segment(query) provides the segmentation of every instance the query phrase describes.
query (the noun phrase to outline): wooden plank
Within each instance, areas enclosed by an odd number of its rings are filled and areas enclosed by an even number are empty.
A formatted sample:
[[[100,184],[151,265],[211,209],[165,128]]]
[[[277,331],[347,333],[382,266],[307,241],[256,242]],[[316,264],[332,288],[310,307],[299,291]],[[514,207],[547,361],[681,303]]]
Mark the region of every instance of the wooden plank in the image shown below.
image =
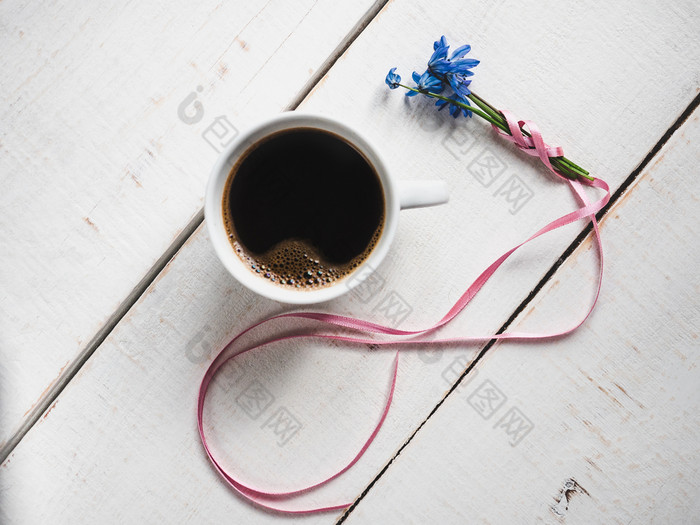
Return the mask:
[[[570,156],[618,186],[697,93],[698,76],[692,67],[700,45],[693,36],[698,14],[691,3],[672,10],[662,4],[641,11],[628,1],[611,13],[592,3],[563,7],[552,1],[526,7],[510,1],[493,6],[456,3],[434,12],[414,2],[390,4],[354,43],[303,105],[304,109],[327,112],[361,128],[377,142],[395,171],[405,178],[442,177],[450,183],[454,195],[448,207],[405,212],[392,253],[377,271],[384,283],[369,295],[356,294],[317,308],[406,327],[421,327],[435,321],[488,262],[549,220],[571,209],[573,202],[561,185],[544,177],[540,168],[500,142],[480,122],[455,123],[416,100],[406,107],[402,96],[386,90],[382,82],[388,68],[396,64],[405,70],[425,61],[438,27],[455,40],[468,33],[482,63],[478,85],[489,100],[540,122],[550,143],[564,143]],[[253,296],[236,284],[217,262],[204,231],[200,229],[63,392],[54,408],[32,429],[0,469],[0,491],[7,500],[0,515],[9,520],[20,516],[40,520],[62,513],[57,521],[225,519],[270,522],[276,518],[233,497],[210,468],[198,443],[194,422],[196,388],[212,352],[249,323],[287,308]],[[245,480],[287,488],[318,479],[349,459],[380,413],[394,353],[311,344],[250,355],[223,373],[207,407],[212,442],[228,466],[235,467]],[[360,464],[318,494],[305,495],[297,504],[336,503],[358,494],[421,423],[474,355],[475,345],[438,352],[405,351],[393,409],[376,441]],[[573,227],[538,243],[504,269],[462,317],[442,333],[490,333],[499,327],[581,229]],[[497,189],[515,174],[533,194],[516,208]],[[500,179],[485,187],[483,173],[474,168],[488,151],[505,167]],[[637,56],[653,56],[659,78],[647,83],[648,68],[628,66]],[[591,61],[598,56],[595,71],[606,83],[605,94],[578,83],[594,72]],[[280,432],[275,417],[285,410],[298,424],[295,432]],[[45,501],[32,501],[37,488],[53,495]],[[308,519],[325,523],[335,516]],[[528,33],[539,35],[536,41],[527,42]],[[663,47],[672,39],[679,49]],[[259,404],[247,401],[258,393]]]
[[[3,183],[0,224],[0,319],[3,343],[0,347],[0,449],[39,406],[67,369],[90,347],[92,339],[202,207],[205,182],[221,144],[257,118],[278,112],[290,104],[373,4],[372,0],[342,4],[314,0],[229,2],[207,1],[196,4],[163,5],[148,2],[117,5],[74,5],[64,2],[36,5],[18,0],[7,0],[0,4],[2,63],[0,85],[0,171]]]
[[[596,310],[583,329],[552,344],[501,344],[493,346],[468,377],[468,382],[446,400],[351,514],[347,523],[417,522],[479,523],[698,523],[700,480],[700,356],[698,303],[700,248],[694,240],[700,216],[698,188],[686,182],[700,160],[700,113],[696,110],[692,118],[678,131],[653,163],[607,214],[602,226],[607,252],[606,282]],[[539,331],[580,313],[580,305],[572,298],[589,296],[592,285],[589,275],[596,248],[589,238],[573,254],[515,323],[518,330]]]

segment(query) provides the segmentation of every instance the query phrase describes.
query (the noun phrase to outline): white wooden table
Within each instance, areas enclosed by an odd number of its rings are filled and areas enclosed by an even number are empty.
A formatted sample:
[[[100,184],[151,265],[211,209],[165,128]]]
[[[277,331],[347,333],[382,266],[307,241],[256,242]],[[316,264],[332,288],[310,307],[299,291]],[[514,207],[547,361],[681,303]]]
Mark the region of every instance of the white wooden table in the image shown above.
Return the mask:
[[[698,166],[700,162],[700,6],[695,2],[481,2],[254,0],[243,2],[40,3],[0,1],[0,182],[0,523],[323,523],[700,523],[700,271]],[[441,33],[453,44],[471,43],[478,65],[473,88],[492,103],[538,122],[549,142],[564,146],[567,155],[609,183],[614,195],[601,220],[606,263],[602,295],[594,313],[574,335],[551,341],[403,350],[392,411],[372,447],[354,468],[324,488],[290,502],[294,507],[354,501],[349,510],[292,518],[253,507],[228,488],[210,466],[199,441],[195,420],[196,392],[205,369],[226,340],[257,320],[292,308],[254,296],[235,282],[216,259],[201,218],[205,182],[222,142],[261,118],[294,108],[328,114],[363,130],[382,149],[394,172],[407,179],[441,178],[451,187],[449,206],[404,212],[391,254],[378,270],[384,284],[371,297],[351,294],[313,310],[347,314],[404,328],[429,326],[443,315],[471,281],[498,255],[575,205],[569,193],[536,163],[496,137],[479,119],[454,121],[422,99],[407,100],[383,84],[387,70],[396,65],[405,77],[423,66]],[[343,465],[370,431],[382,409],[394,352],[339,345],[283,344],[236,361],[218,376],[207,403],[207,431],[224,464],[251,483],[283,491],[313,482]],[[563,329],[584,314],[596,287],[595,247],[583,222],[534,242],[508,262],[442,335]],[[518,181],[524,197],[517,199],[499,189],[505,180]],[[266,400],[255,406],[241,402],[255,388]],[[450,278],[434,278],[426,268],[449,269]],[[382,307],[389,297],[400,298],[401,310]],[[282,413],[292,425],[280,430],[274,419]],[[483,173],[487,159],[499,171]]]

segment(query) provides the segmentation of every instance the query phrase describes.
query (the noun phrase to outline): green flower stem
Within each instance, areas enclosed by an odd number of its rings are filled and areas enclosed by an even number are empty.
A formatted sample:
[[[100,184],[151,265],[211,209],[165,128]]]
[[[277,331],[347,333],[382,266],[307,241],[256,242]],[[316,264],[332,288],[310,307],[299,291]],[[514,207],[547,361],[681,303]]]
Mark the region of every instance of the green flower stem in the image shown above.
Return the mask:
[[[401,84],[398,85],[411,91],[435,98],[443,100],[447,102],[464,108],[476,114],[485,120],[495,125],[504,131],[509,133],[507,126],[500,122],[491,118],[489,115],[473,107],[435,93],[427,91],[423,91]]]
[[[504,125],[508,125],[506,121],[502,114],[495,108],[479,97],[475,93],[471,93],[468,97],[469,99],[495,119],[501,121]]]
[[[497,109],[472,92],[468,97],[479,109],[474,107],[429,91],[423,91],[401,84],[398,85],[411,91],[442,100],[467,110],[478,116],[497,127],[509,135],[512,135],[505,119],[501,113]],[[553,167],[562,175],[573,180],[581,176],[591,181],[595,179],[585,170],[565,157],[551,157],[550,161]],[[527,137],[531,136],[526,130],[521,130]]]
[[[552,165],[565,176],[572,175],[574,179],[580,176],[591,180],[595,179],[590,176],[588,171],[584,169],[565,157],[553,157],[551,160]],[[471,100],[491,116],[493,119],[497,119],[507,125],[505,119],[499,111],[483,99],[474,93],[467,97]],[[525,130],[521,130],[527,137],[532,136]],[[510,136],[510,131],[507,132]]]

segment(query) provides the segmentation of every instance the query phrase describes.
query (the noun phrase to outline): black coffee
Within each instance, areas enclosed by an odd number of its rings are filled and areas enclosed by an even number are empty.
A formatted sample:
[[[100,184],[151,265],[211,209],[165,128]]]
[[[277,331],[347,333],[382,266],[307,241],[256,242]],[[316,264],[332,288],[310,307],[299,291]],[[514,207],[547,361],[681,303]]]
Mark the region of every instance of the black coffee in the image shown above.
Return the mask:
[[[284,287],[314,289],[329,285],[348,274],[368,257],[380,236],[384,220],[384,198],[379,178],[374,168],[356,148],[337,135],[312,128],[296,128],[275,133],[251,147],[231,170],[224,193],[223,212],[227,232],[236,252],[252,271]]]

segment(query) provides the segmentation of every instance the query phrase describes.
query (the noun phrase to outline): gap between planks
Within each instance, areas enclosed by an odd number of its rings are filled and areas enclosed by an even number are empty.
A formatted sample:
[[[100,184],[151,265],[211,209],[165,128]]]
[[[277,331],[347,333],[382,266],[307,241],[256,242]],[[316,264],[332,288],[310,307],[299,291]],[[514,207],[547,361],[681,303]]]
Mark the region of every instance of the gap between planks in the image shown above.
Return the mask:
[[[596,215],[596,219],[600,221],[646,168],[672,136],[690,117],[700,104],[700,92],[695,97],[686,108],[649,151],[640,163],[628,176],[612,195],[609,201]],[[474,359],[442,398],[400,447],[394,455],[377,474],[353,503],[342,515],[335,525],[343,523],[395,460],[409,444],[416,435],[466,377],[497,341],[495,338],[487,342]],[[503,333],[517,318],[562,265],[573,253],[592,231],[592,223],[589,222],[586,226],[572,242],[505,322],[496,333]]]
[[[202,207],[149,270],[90,341],[74,361],[69,364],[43,399],[39,401],[18,430],[0,450],[0,464],[4,462],[18,444],[61,393],[92,355],[101,345],[133,306],[147,290],[178,252],[204,221],[204,213]],[[296,97],[282,111],[290,111],[297,108],[383,8],[390,0],[377,0],[352,29],[301,89]]]

